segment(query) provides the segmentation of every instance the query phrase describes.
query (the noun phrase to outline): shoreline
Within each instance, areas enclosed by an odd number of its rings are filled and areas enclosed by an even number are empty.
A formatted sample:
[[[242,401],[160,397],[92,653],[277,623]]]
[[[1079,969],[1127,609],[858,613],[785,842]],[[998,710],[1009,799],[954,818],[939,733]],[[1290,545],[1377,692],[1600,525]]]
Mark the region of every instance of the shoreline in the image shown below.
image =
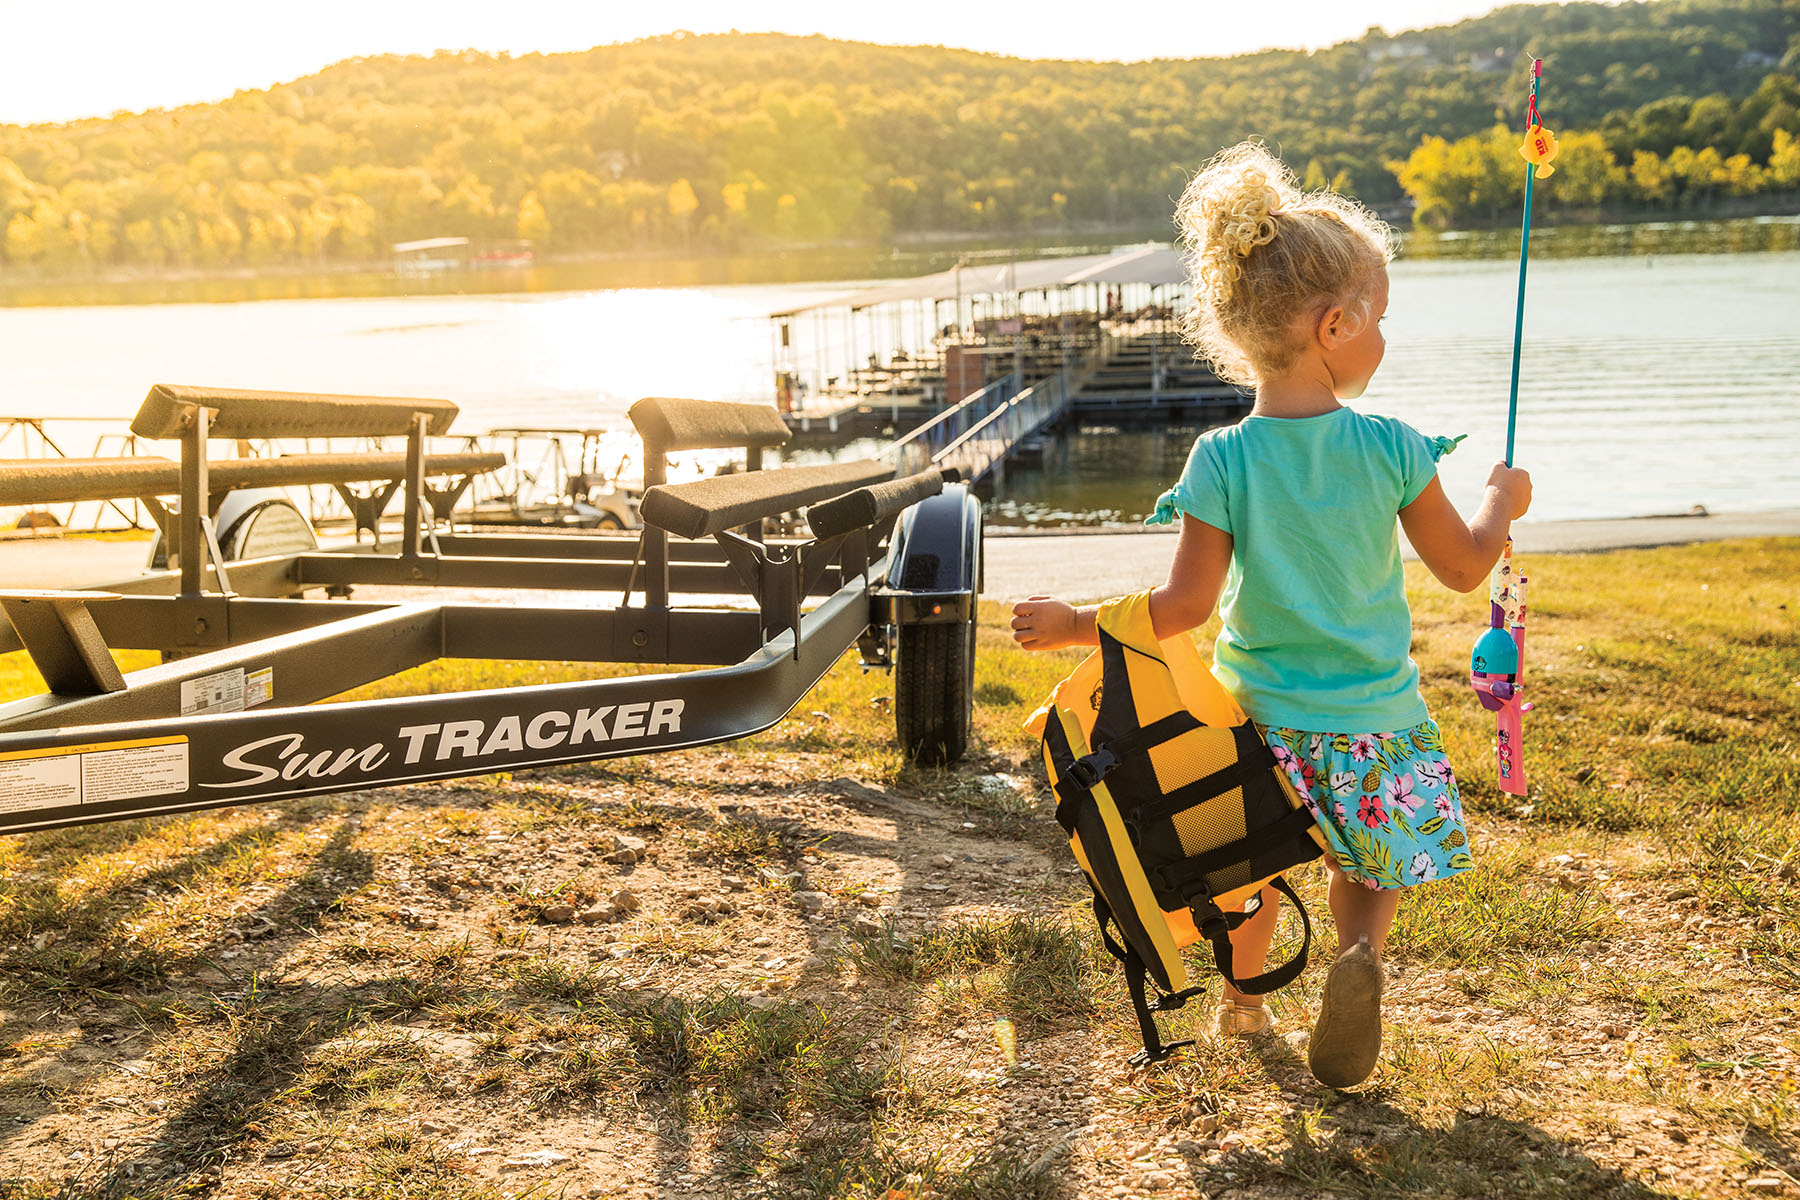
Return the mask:
[[[1113,528],[1061,537],[1029,530],[1008,535],[989,530],[985,595],[992,599],[1015,600],[1030,594],[1054,594],[1073,602],[1088,602],[1157,585],[1165,579],[1173,547],[1165,538],[1175,530],[1171,527]],[[1749,512],[1516,523],[1512,529],[1516,555],[1596,553],[1758,537],[1800,537],[1800,507]],[[1402,558],[1416,562],[1416,557],[1402,535]]]
[[[958,250],[998,260],[1027,249],[1056,247],[1120,247],[1163,238],[1169,231],[1133,226],[1004,232],[920,230],[879,240],[850,239],[695,251],[671,246],[545,253],[528,264],[488,269],[464,269],[421,276],[396,276],[391,257],[225,266],[120,264],[83,270],[0,272],[0,309],[196,303],[361,296],[476,295],[619,289],[828,283],[850,278],[904,278],[898,264],[907,262],[915,274]],[[1607,241],[1639,231],[1689,233],[1737,225],[1759,228],[1800,223],[1800,206],[1790,201],[1743,213],[1642,211],[1543,221],[1536,258],[1605,256],[1620,249]],[[1509,259],[1512,244],[1500,245],[1516,225],[1473,223],[1440,230],[1398,224],[1404,240],[1401,258],[1416,261]],[[1791,235],[1771,245],[1732,246],[1719,241],[1699,248],[1655,247],[1655,253],[1769,252],[1794,249]],[[730,267],[757,264],[751,278],[740,278]]]
[[[1166,540],[1174,527],[1108,527],[1074,530],[988,529],[983,596],[1006,601],[1049,592],[1082,603],[1157,585],[1165,578],[1173,545]],[[1800,537],[1800,507],[1748,512],[1519,523],[1514,528],[1515,551],[1518,555],[1588,553],[1759,537]],[[0,540],[0,577],[6,587],[23,589],[92,586],[133,576],[141,570],[148,551],[148,540],[58,536]],[[1402,537],[1402,557],[1416,559]]]

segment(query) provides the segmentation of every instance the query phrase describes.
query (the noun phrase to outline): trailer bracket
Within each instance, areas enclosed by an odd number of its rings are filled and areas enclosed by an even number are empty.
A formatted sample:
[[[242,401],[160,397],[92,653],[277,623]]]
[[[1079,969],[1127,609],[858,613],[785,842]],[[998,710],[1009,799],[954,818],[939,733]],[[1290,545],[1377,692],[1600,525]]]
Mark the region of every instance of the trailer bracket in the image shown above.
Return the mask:
[[[118,593],[82,591],[44,591],[0,590],[0,609],[4,610],[51,693],[61,695],[98,695],[124,691],[127,685],[87,607],[89,603],[121,599]]]

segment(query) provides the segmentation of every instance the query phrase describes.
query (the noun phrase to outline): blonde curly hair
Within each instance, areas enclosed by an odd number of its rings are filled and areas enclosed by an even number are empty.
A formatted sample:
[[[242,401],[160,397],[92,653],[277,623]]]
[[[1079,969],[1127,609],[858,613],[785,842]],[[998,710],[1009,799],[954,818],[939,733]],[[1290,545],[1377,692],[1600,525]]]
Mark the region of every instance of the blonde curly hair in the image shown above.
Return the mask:
[[[1340,303],[1353,312],[1368,305],[1376,274],[1391,260],[1396,244],[1394,232],[1360,203],[1331,191],[1304,192],[1291,172],[1261,143],[1245,142],[1220,152],[1200,169],[1186,189],[1175,211],[1194,301],[1180,321],[1184,337],[1223,380],[1246,386],[1290,368],[1305,345],[1306,333],[1296,318]]]

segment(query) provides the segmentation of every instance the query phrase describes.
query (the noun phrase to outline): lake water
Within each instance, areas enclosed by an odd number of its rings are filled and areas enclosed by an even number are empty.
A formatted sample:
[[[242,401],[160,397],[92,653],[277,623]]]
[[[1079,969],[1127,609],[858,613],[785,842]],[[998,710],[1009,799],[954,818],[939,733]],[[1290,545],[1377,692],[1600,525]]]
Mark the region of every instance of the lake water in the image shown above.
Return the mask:
[[[646,394],[770,400],[774,339],[767,313],[850,288],[857,280],[816,283],[594,288],[565,291],[0,308],[0,417],[112,418],[120,432],[152,382],[449,397],[462,407],[459,432],[511,425],[625,425],[624,409]],[[1628,516],[1706,508],[1725,512],[1794,506],[1800,494],[1800,250],[1647,254],[1634,242],[1628,254],[1533,259],[1527,300],[1517,461],[1534,474],[1538,520]],[[1450,497],[1469,511],[1492,462],[1503,453],[1517,262],[1420,256],[1400,259],[1393,266],[1387,359],[1358,407],[1404,418],[1428,433],[1471,435],[1441,468]],[[1056,524],[1138,520],[1179,469],[1195,431],[1084,431],[1053,452],[1047,472],[1015,472],[990,511],[1003,523]],[[91,453],[101,426],[64,424],[59,440],[70,454]]]

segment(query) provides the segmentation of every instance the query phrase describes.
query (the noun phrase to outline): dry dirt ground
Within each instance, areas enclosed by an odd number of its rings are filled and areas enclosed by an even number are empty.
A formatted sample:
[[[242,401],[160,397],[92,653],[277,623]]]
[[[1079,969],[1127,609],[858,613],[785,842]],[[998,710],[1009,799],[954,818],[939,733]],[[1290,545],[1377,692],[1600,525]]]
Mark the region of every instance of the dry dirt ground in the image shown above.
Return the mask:
[[[890,786],[842,776],[842,756],[808,751],[801,735],[751,753],[726,749],[39,836],[18,850],[0,1056],[0,1197],[883,1197],[1739,1196],[1797,1195],[1795,985],[1744,965],[1741,927],[1671,880],[1658,844],[1624,837],[1563,840],[1553,856],[1505,818],[1487,822],[1484,847],[1556,943],[1486,959],[1412,951],[1397,931],[1383,1062],[1366,1088],[1340,1093],[1313,1082],[1304,1065],[1304,1034],[1320,971],[1278,998],[1275,1037],[1221,1040],[1207,1033],[1208,1004],[1164,1020],[1199,1043],[1163,1070],[1130,1069],[1136,1024],[1079,903],[1085,889],[1056,833],[1036,767],[1021,755],[994,755]],[[1301,882],[1322,914],[1320,878]]]

